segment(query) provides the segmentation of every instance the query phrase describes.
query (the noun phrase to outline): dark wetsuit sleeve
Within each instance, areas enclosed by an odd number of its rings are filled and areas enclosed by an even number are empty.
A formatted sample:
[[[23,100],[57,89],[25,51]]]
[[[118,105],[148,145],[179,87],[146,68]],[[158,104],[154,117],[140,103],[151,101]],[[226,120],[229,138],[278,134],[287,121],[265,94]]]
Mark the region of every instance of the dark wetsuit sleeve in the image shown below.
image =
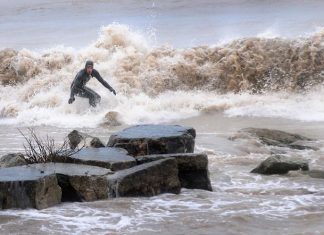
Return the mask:
[[[74,96],[77,92],[78,88],[82,87],[82,79],[81,81],[80,76],[82,76],[81,72],[79,72],[76,76],[71,85],[71,92],[70,97],[73,98],[74,98]]]
[[[101,76],[97,70],[93,69],[92,75],[104,86],[111,91],[114,89],[101,77]]]

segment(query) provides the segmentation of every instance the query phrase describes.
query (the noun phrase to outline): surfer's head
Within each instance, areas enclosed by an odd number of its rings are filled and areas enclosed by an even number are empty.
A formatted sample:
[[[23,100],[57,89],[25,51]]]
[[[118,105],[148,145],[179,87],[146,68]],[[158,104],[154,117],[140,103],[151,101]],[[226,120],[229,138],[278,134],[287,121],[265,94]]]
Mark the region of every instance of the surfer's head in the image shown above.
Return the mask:
[[[88,74],[92,74],[93,66],[94,65],[93,61],[89,60],[87,62],[86,60],[85,69],[87,73]]]

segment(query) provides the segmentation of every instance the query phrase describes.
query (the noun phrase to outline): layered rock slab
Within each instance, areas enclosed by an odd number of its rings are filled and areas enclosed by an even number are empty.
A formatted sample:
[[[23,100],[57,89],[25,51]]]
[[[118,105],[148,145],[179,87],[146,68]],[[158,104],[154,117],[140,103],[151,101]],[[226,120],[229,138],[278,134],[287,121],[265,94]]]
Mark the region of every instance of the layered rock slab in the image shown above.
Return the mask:
[[[136,161],[133,157],[128,155],[128,153],[125,149],[119,148],[112,148],[107,147],[103,148],[85,148],[70,157],[71,161],[75,163],[96,166],[106,168],[115,171],[125,169],[132,167],[136,165]]]
[[[107,174],[108,175],[113,173],[108,169],[92,166],[74,164],[62,163],[47,163],[43,164],[36,164],[28,165],[29,168],[33,168],[43,172],[46,174],[56,174],[58,180],[58,184],[62,189],[62,201],[92,201],[104,199],[108,198],[108,184],[106,178]]]
[[[168,158],[136,166],[132,168],[116,172],[112,175],[107,176],[108,181],[109,185],[109,197],[121,197],[144,196],[152,196],[157,195],[163,193],[173,193],[177,194],[180,193],[181,185],[178,176],[178,170],[177,161],[172,158]]]
[[[46,173],[34,168],[30,168],[23,166],[13,167],[0,169],[0,203],[1,209],[18,208],[30,208],[43,209],[60,203],[62,194],[61,187],[59,187],[56,175],[51,173],[47,172]]]
[[[194,150],[195,140],[196,134],[194,129],[190,127],[185,127],[177,125],[137,125],[139,126],[134,126],[112,135],[111,136],[107,144],[108,147],[117,147],[126,149],[130,155],[134,156],[138,156],[154,154],[182,153],[192,153]]]
[[[106,176],[113,173],[108,169],[92,166],[62,163],[46,163],[42,164],[34,164],[23,166],[4,168],[0,169],[0,205],[2,209],[15,208],[31,208],[42,209],[56,205],[63,201],[93,201],[108,198],[108,184]]]
[[[176,159],[178,167],[178,176],[181,183],[181,187],[191,189],[200,189],[212,191],[212,188],[209,176],[208,165],[208,158],[206,154],[200,153],[182,153],[177,154],[167,154],[149,155],[137,157],[138,164],[142,164],[162,159],[172,158]]]

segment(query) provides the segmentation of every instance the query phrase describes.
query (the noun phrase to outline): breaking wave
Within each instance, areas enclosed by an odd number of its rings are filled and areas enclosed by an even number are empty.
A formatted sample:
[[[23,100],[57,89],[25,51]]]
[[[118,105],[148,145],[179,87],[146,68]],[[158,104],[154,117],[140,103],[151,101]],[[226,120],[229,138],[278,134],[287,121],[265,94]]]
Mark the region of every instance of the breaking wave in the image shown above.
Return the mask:
[[[324,98],[322,85],[324,80],[324,32],[318,32],[308,37],[295,39],[273,38],[244,38],[216,46],[205,46],[183,49],[177,49],[165,46],[151,47],[143,35],[130,29],[126,25],[113,24],[102,28],[97,40],[82,50],[76,50],[72,48],[58,47],[41,52],[24,50],[5,49],[0,51],[0,124],[18,124],[72,126],[96,126],[103,122],[108,111],[114,111],[120,114],[120,121],[126,124],[132,124],[144,122],[164,122],[211,112],[223,112],[231,116],[243,115],[256,116],[283,117],[311,121],[324,121],[324,109],[321,104]],[[83,66],[87,59],[94,60],[95,66],[101,74],[118,92],[116,97],[94,80],[89,82],[89,86],[95,89],[103,97],[99,108],[90,108],[86,100],[80,98],[72,105],[67,104],[70,84],[75,75]]]

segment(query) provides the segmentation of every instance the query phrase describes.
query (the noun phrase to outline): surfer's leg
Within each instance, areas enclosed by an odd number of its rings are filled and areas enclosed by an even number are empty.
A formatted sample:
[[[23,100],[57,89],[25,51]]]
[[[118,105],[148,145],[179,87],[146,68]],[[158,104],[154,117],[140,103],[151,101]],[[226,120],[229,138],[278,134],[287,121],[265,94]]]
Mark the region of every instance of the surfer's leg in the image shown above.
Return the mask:
[[[89,104],[94,107],[99,103],[101,99],[100,95],[96,93],[96,92],[91,89],[87,87],[84,87],[84,92],[83,92],[86,98],[89,98]]]

